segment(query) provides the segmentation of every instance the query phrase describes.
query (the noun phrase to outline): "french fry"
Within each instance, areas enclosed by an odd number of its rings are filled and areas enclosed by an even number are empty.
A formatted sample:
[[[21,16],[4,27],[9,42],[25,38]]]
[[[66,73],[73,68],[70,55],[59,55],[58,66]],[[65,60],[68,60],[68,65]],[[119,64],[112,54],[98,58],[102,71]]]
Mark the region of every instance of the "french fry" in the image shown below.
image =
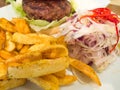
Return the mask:
[[[7,59],[12,58],[10,57],[16,56],[11,52],[9,52],[4,50],[0,50],[0,57],[1,57],[6,60]]]
[[[16,29],[14,24],[4,18],[0,18],[0,27],[5,30],[11,32],[16,32]]]
[[[1,50],[4,46],[6,39],[5,31],[2,31],[4,30],[0,28],[0,48]]]
[[[40,87],[44,89],[45,90],[59,90],[59,89],[58,85],[52,82],[41,77],[36,77],[38,78],[29,78],[29,80],[36,84]]]
[[[91,79],[97,84],[100,86],[101,86],[101,83],[97,75],[93,69],[88,65],[78,60],[74,59],[71,58],[71,62],[70,65],[74,68],[78,70],[87,76]]]
[[[48,39],[46,40],[52,43],[56,42],[57,39],[51,36],[45,35],[46,34],[36,33],[31,33],[27,35],[33,37],[38,37],[39,35],[39,38],[44,39]]]
[[[1,56],[0,58],[0,62],[5,62],[5,61]]]
[[[16,67],[12,66],[9,66],[10,62],[8,64],[7,62],[8,68],[8,77],[13,78],[28,78],[41,76],[46,75],[60,71],[67,68],[69,66],[69,62],[66,57],[59,57],[61,58],[51,59],[43,59],[39,60],[39,59],[35,61],[35,60],[27,63],[19,63],[22,64]]]
[[[19,53],[26,53],[28,50],[30,46],[28,45],[26,45],[22,47]]]
[[[65,36],[62,36],[58,38],[57,39],[56,43],[59,44],[66,46],[66,44],[64,40],[65,38]]]
[[[47,43],[45,44],[49,43],[49,41],[43,37],[37,36],[39,35],[35,36],[31,36],[28,34],[14,33],[12,37],[12,41],[17,42],[15,43],[26,44],[38,44]]]
[[[9,40],[8,39],[5,43],[5,45],[4,49],[9,52],[13,51],[15,48],[15,43]]]
[[[7,74],[7,66],[4,62],[0,62],[0,79],[4,78]]]
[[[71,75],[66,75],[65,77],[59,78],[58,77],[59,83],[59,85],[62,86],[71,84],[77,80],[77,78],[75,76]]]
[[[48,45],[44,44],[36,44],[32,46],[27,50],[31,51],[35,51],[33,50],[37,51],[41,51],[41,52],[43,56],[43,58],[57,58],[65,56],[68,56],[68,53],[67,48],[62,45],[55,45],[57,44],[53,45],[50,45],[46,44]]]
[[[21,50],[24,45],[19,43],[16,43],[16,50],[19,51]]]
[[[61,78],[65,77],[66,73],[66,70],[65,69],[63,70],[52,74],[59,78]]]
[[[4,80],[0,80],[0,90],[9,90],[23,85],[26,83],[26,79],[6,79]]]
[[[12,37],[12,33],[7,31],[6,34],[6,40],[10,40],[11,42]]]
[[[28,52],[23,54],[19,54],[15,56],[8,59],[7,59],[6,63],[16,63],[14,62],[22,63],[22,60],[26,59],[30,59],[31,61],[36,60],[42,59],[41,51],[31,51],[33,52]]]
[[[45,48],[45,49],[41,51],[44,59],[44,57],[47,58],[57,58],[65,56],[68,56],[68,52],[67,48],[62,45],[51,45]]]
[[[46,75],[40,77],[47,81],[49,81],[57,85],[58,88],[59,84],[59,81],[57,77],[51,74]]]
[[[25,19],[17,18],[13,18],[12,21],[15,25],[17,32],[21,33],[26,34],[31,32],[30,28],[26,20]]]
[[[10,52],[14,50],[15,48],[15,43],[11,41],[12,37],[12,33],[10,32],[6,32],[6,40],[4,48],[5,50]]]
[[[28,50],[29,51],[36,51],[40,50],[41,51],[45,49],[45,48],[49,46],[49,44],[47,44],[47,45],[43,43],[44,44],[35,44],[31,46]]]

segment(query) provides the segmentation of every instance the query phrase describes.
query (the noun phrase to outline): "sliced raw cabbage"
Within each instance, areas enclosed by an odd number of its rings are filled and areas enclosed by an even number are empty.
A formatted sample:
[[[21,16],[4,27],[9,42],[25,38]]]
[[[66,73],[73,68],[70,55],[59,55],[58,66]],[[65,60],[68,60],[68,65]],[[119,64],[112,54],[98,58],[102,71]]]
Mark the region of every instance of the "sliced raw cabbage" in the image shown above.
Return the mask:
[[[49,22],[45,20],[39,20],[29,19],[25,16],[27,16],[22,7],[22,0],[15,0],[17,1],[13,0],[6,0],[6,2],[11,3],[12,6],[16,13],[17,13],[18,17],[26,19],[30,24],[31,27],[36,31],[40,31],[42,29],[47,29],[52,27],[57,26],[61,24],[66,21],[66,18],[68,17],[65,17],[58,21],[59,20],[55,20],[51,22]]]

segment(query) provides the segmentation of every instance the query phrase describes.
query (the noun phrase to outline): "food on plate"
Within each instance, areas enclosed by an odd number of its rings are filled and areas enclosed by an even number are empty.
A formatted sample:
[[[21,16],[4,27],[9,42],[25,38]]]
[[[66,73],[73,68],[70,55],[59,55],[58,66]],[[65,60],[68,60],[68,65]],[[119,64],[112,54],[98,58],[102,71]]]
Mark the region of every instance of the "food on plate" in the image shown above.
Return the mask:
[[[17,32],[25,34],[32,32],[30,30],[30,28],[27,21],[25,19],[17,18],[13,18],[12,20],[12,24],[13,22],[15,26]]]
[[[4,79],[6,80],[1,80],[0,83],[0,90],[9,90],[23,85],[26,83],[26,79]]]
[[[70,3],[66,0],[23,0],[22,4],[23,8],[23,9],[27,15],[28,18],[35,19],[47,20],[48,21],[58,20],[64,17],[64,16],[68,16],[69,15],[71,11],[71,7]]]
[[[39,34],[38,35],[34,33],[32,34],[27,34],[17,33],[18,32],[14,33],[12,37],[12,41],[16,42],[17,43],[24,44],[33,45],[31,44],[36,44],[47,43],[45,44],[49,43],[47,44],[52,43],[52,40],[54,43],[55,39],[55,38],[45,35]]]
[[[46,75],[48,74],[57,72],[62,70],[68,67],[69,63],[67,59],[65,58],[67,57],[60,57],[62,58],[52,59],[40,59],[42,60],[38,59],[40,60],[30,61],[29,60],[23,61],[24,62],[20,65],[18,62],[18,66],[13,65],[17,63],[13,63],[9,65],[8,70],[8,77],[13,78],[25,78],[36,77]]]
[[[99,85],[101,85],[101,83],[98,78],[99,77],[95,75],[95,71],[91,68],[89,68],[91,67],[87,65],[82,63],[82,62],[75,59],[71,59],[71,64],[70,65],[81,72],[87,76]]]
[[[65,22],[66,18],[72,14],[73,10],[71,3],[67,0],[15,0],[17,1],[13,0],[6,0],[6,1],[11,3],[15,11],[18,16],[26,19],[30,24],[31,28],[32,28],[36,31],[41,31],[39,30],[47,29],[52,27],[57,26],[64,22]]]
[[[1,27],[0,29],[0,49],[2,49],[5,42],[6,37],[5,39],[5,33],[2,29]]]
[[[1,22],[0,23],[1,32],[3,33],[4,31],[4,43],[2,43],[2,47],[0,50],[0,88],[5,89],[10,89],[19,86],[24,85],[26,80],[29,80],[46,90],[50,89],[53,90],[59,90],[59,87],[65,85],[71,84],[75,82],[76,81],[76,77],[73,75],[71,75],[67,74],[66,69],[69,68],[70,64],[73,65],[74,65],[73,61],[75,60],[71,58],[68,55],[68,50],[64,41],[63,42],[64,37],[54,38],[56,37],[46,35],[41,33],[35,33],[29,26],[25,19],[17,18],[13,18],[13,20],[9,21],[4,18],[0,18]],[[93,80],[98,80],[99,82],[99,79],[96,73],[92,74],[90,70],[91,70],[91,67],[89,67],[88,69],[87,64],[84,69],[87,69],[88,71],[87,73],[83,73],[87,76],[91,76],[90,78]],[[80,71],[79,67],[80,67],[85,64],[81,62],[81,66],[76,66],[79,71]],[[95,82],[96,84],[100,85],[99,83]],[[5,27],[7,25],[10,27]]]
[[[64,77],[58,77],[52,74],[48,74],[50,75],[47,75],[39,77],[35,78],[37,77],[33,78],[29,78],[30,81],[36,84],[41,87],[45,90],[58,90],[59,88],[59,86],[63,86],[71,84],[75,81],[76,81],[76,77],[72,75],[66,75],[66,73]],[[59,73],[58,71],[57,73]]]
[[[86,11],[82,13],[76,13],[66,21],[67,22],[63,24],[58,27],[60,28],[58,33],[53,35],[56,37],[64,36],[66,38],[64,39],[67,44],[67,46],[69,50],[69,55],[70,57],[78,59],[89,65],[94,67],[97,71],[101,71],[105,69],[116,57],[118,54],[118,49],[117,45],[119,41],[119,36],[120,22],[120,18],[109,9],[107,8],[97,8],[95,9]]]

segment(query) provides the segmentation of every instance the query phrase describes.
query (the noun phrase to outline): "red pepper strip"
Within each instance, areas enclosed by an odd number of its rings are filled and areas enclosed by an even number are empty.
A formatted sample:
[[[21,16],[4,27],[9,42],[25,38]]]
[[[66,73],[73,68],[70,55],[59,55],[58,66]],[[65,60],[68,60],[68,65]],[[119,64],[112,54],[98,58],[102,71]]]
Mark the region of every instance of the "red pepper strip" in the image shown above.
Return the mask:
[[[119,31],[117,25],[120,21],[117,15],[111,13],[111,11],[107,8],[96,8],[98,9],[91,10],[89,10],[93,12],[93,15],[86,15],[81,17],[80,20],[80,22],[82,18],[84,18],[88,17],[95,21],[95,22],[99,23],[102,23],[98,21],[98,22],[97,21],[98,17],[100,20],[107,20],[114,23],[115,25],[117,38],[117,42],[116,43],[110,51],[111,52],[114,50],[117,45],[119,41]]]
[[[110,51],[110,53],[115,49],[119,41],[119,31],[116,23],[115,25],[116,29],[117,41],[116,43]]]

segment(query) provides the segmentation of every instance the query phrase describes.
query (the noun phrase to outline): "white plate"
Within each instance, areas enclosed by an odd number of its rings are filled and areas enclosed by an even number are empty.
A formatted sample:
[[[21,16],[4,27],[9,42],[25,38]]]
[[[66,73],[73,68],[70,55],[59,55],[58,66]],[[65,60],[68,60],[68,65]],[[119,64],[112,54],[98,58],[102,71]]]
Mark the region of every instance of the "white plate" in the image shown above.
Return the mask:
[[[100,79],[102,83],[102,85],[103,86],[99,87],[96,85],[92,83],[93,84],[89,84],[85,85],[81,84],[80,83],[76,81],[74,84],[67,86],[61,87],[61,89],[59,90],[120,90],[120,83],[119,85],[120,81],[120,57],[118,57],[116,61],[109,66],[106,70],[99,74]],[[13,18],[11,17],[16,17],[16,15],[12,9],[13,8],[9,5],[10,6],[6,6],[2,8],[0,8],[0,17],[3,17],[9,19],[9,20]],[[39,87],[32,83],[28,81],[29,82],[25,85],[21,87],[15,88],[17,89],[11,89],[14,90],[43,90],[39,88]]]

